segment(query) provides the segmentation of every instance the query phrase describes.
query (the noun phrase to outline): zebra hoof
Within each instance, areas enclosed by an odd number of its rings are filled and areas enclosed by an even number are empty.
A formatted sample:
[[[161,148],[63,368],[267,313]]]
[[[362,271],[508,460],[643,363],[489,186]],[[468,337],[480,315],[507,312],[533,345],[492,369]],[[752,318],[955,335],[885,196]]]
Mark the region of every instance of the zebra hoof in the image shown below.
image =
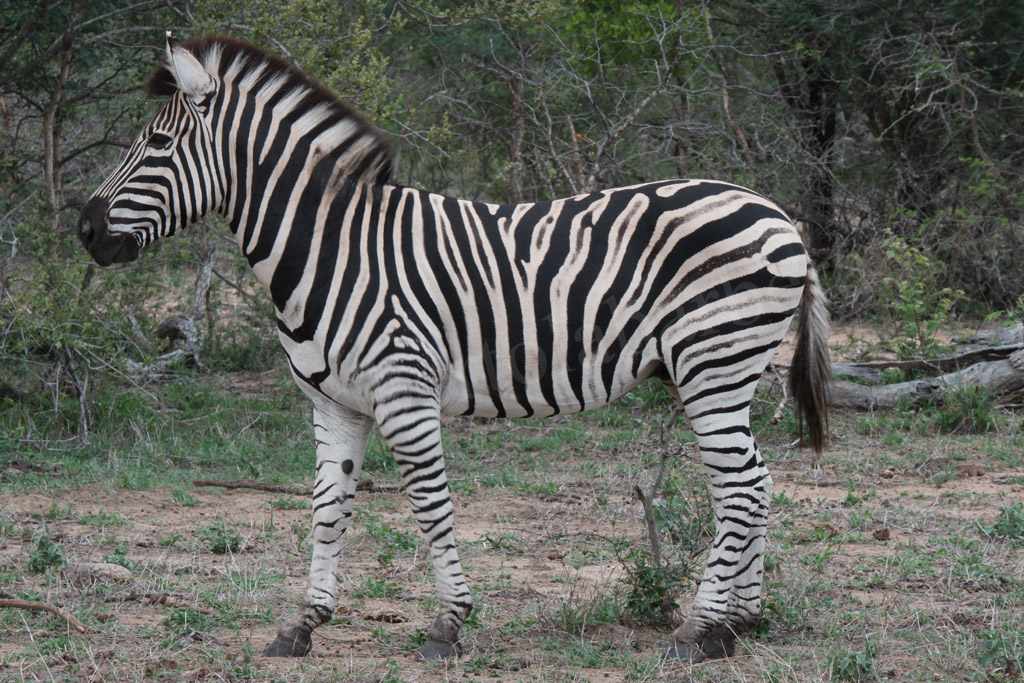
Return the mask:
[[[459,650],[454,644],[436,640],[428,639],[419,650],[417,654],[417,659],[422,660],[448,659],[459,655]]]
[[[279,633],[273,642],[269,644],[264,653],[266,657],[302,657],[308,654],[312,648],[312,642],[309,634],[300,632],[292,637],[283,636]]]
[[[720,659],[733,656],[735,652],[735,636],[730,629],[717,629],[695,643],[690,643],[674,640],[665,655],[665,659],[674,659],[693,664],[709,660]]]

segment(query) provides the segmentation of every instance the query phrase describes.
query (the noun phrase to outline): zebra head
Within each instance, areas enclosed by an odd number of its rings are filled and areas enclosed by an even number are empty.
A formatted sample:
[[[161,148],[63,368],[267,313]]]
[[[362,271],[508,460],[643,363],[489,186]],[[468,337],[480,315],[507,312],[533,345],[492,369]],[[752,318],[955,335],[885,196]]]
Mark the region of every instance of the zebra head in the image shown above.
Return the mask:
[[[217,207],[223,197],[223,184],[212,170],[212,133],[208,112],[219,82],[188,50],[176,45],[168,31],[166,64],[153,75],[163,74],[168,83],[148,87],[151,92],[171,92],[171,98],[145,127],[115,171],[92,195],[81,212],[78,224],[78,236],[94,260],[102,266],[135,260],[143,247],[190,224]]]

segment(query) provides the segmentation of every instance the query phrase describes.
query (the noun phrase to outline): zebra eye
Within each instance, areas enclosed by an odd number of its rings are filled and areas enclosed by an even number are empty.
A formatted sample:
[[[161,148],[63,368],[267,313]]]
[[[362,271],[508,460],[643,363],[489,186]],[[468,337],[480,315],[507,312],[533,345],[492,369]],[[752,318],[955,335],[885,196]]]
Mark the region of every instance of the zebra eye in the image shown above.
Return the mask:
[[[156,132],[151,133],[147,141],[147,145],[151,148],[161,150],[169,148],[173,143],[173,138],[161,133]]]

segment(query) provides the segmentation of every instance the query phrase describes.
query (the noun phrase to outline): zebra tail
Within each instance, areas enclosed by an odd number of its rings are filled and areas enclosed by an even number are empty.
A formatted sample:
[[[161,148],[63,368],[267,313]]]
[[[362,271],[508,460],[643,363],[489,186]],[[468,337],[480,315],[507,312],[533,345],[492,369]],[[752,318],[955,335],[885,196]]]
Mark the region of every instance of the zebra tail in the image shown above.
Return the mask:
[[[806,424],[811,448],[817,455],[822,452],[826,440],[828,427],[827,412],[831,371],[827,338],[830,324],[826,298],[814,266],[808,261],[806,280],[798,311],[798,326],[796,347],[789,378],[790,393],[795,400],[799,433],[804,434],[802,425]]]

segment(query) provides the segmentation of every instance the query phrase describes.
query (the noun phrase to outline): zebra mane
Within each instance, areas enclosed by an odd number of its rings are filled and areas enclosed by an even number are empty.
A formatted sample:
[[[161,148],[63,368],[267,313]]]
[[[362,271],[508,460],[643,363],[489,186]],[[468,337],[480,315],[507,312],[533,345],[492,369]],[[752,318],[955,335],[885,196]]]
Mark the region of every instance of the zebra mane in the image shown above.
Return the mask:
[[[210,36],[191,39],[179,45],[194,55],[207,70],[217,75],[222,82],[245,82],[245,87],[256,95],[263,87],[274,93],[286,95],[292,107],[289,117],[296,119],[315,110],[319,111],[317,124],[329,126],[345,122],[350,126],[355,123],[356,131],[352,138],[362,142],[356,158],[352,160],[355,175],[369,182],[387,182],[391,176],[390,144],[385,134],[324,85],[284,59],[243,40],[222,36]],[[165,59],[153,71],[144,85],[144,92],[154,96],[169,96],[178,93],[177,83]]]

